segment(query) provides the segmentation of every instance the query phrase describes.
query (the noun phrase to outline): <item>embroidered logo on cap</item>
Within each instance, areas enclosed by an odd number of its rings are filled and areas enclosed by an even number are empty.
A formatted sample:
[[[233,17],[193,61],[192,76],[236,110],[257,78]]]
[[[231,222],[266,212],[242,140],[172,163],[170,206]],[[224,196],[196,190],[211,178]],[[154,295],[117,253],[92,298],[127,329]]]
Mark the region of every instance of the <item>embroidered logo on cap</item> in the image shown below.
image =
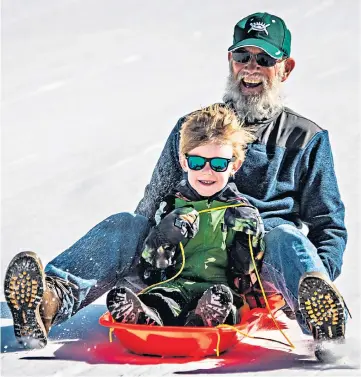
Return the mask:
[[[251,27],[248,31],[248,33],[252,30],[258,31],[261,32],[263,31],[264,32],[268,35],[267,27],[271,26],[269,25],[271,24],[266,24],[262,22],[252,22],[250,23]]]

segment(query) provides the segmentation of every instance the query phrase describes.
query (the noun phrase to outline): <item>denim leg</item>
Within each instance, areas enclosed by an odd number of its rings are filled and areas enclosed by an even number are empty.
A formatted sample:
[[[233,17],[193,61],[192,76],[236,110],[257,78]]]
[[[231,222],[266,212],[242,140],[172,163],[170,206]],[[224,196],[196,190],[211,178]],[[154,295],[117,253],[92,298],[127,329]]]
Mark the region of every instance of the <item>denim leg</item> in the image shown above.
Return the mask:
[[[149,231],[150,226],[147,218],[129,213],[120,213],[111,216],[98,224],[73,245],[47,264],[45,271],[47,276],[59,277],[75,285],[69,284],[69,294],[65,294],[62,307],[55,318],[54,324],[60,323],[69,318],[82,308],[88,305],[113,287],[117,281],[133,273],[138,260],[143,242]]]
[[[321,260],[314,245],[310,241],[300,230],[290,225],[286,224],[277,227],[268,232],[265,236],[266,251],[260,276],[266,290],[281,293],[289,306],[296,314],[297,320],[303,332],[309,334],[310,332],[307,325],[298,311],[298,287],[301,276],[306,272],[310,272],[314,271],[323,273],[325,276],[329,277],[328,273]]]

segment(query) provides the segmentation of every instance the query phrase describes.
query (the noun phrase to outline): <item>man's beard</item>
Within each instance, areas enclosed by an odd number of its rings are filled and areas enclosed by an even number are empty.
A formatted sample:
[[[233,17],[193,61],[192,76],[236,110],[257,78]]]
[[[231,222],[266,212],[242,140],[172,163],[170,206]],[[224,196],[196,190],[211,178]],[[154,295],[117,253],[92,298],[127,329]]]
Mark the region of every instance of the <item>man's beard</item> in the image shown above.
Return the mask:
[[[251,123],[262,120],[271,118],[279,112],[283,107],[283,99],[281,93],[281,80],[284,70],[282,68],[271,84],[263,77],[259,75],[248,75],[240,72],[235,79],[233,71],[232,64],[230,61],[230,70],[226,86],[225,93],[223,98],[224,102],[232,101],[234,108],[241,119],[245,119]],[[251,76],[262,80],[263,91],[258,94],[245,95],[241,92],[240,85],[241,85],[240,80],[246,76]]]

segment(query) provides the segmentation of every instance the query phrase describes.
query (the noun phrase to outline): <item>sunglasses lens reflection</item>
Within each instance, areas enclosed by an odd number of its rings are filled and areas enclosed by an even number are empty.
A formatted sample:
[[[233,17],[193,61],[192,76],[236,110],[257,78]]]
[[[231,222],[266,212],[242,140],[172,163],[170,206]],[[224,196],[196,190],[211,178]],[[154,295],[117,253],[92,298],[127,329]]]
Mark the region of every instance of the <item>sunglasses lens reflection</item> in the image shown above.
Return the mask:
[[[208,162],[209,160],[211,169],[215,171],[216,172],[223,172],[227,170],[230,160],[225,158],[217,157],[209,159],[199,156],[187,156],[188,166],[191,170],[200,170],[204,168],[206,164],[207,160]]]

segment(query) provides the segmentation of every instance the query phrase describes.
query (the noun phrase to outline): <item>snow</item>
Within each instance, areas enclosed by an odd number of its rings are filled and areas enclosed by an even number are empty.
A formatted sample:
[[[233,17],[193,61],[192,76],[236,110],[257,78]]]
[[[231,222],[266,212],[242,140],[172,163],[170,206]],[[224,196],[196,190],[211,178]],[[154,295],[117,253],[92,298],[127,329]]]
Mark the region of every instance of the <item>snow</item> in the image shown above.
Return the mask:
[[[79,313],[71,320],[53,329],[49,346],[42,350],[20,352],[13,335],[10,315],[1,292],[1,372],[2,376],[23,375],[123,375],[128,376],[145,375],[197,374],[201,375],[246,372],[259,375],[360,375],[360,369],[353,369],[359,362],[360,294],[359,261],[360,124],[359,99],[360,77],[359,30],[360,14],[358,1],[306,1],[301,2],[256,0],[248,2],[229,0],[225,3],[214,0],[193,2],[157,0],[104,0],[63,0],[58,2],[42,0],[4,0],[2,4],[2,190],[1,276],[15,253],[25,249],[37,251],[45,263],[77,240],[97,223],[113,213],[133,210],[140,199],[169,132],[179,117],[197,108],[221,100],[228,70],[227,49],[231,44],[234,24],[245,15],[262,10],[279,15],[285,19],[292,32],[296,68],[285,85],[288,106],[329,130],[340,190],[347,209],[346,218],[349,234],[342,275],[336,282],[354,316],[348,325],[348,355],[352,361],[331,366],[316,363],[308,346],[309,342],[292,323],[289,331],[298,346],[294,352],[249,340],[245,350],[238,347],[220,357],[194,361],[158,360],[127,354],[120,347],[118,357],[103,356],[109,348],[107,330],[98,325],[98,318],[105,311],[104,297]],[[266,353],[261,346],[271,347]]]

